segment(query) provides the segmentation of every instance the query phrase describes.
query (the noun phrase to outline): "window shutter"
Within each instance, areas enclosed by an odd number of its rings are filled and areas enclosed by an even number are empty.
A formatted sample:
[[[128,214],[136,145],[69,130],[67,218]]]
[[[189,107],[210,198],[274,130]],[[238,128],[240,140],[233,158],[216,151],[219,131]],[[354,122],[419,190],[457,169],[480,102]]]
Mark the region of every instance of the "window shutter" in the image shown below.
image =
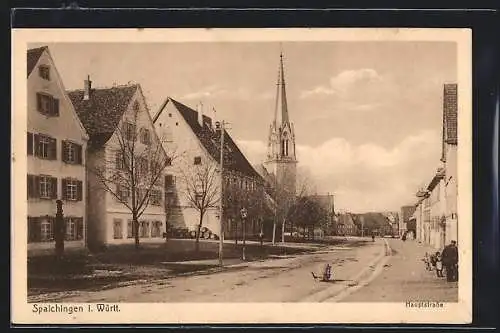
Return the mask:
[[[57,142],[55,138],[50,138],[49,151],[49,159],[54,160],[58,159],[57,158]]]
[[[34,240],[34,220],[33,218],[28,216],[27,223],[28,221],[28,243],[33,242]]]
[[[77,218],[76,221],[76,239],[78,240],[82,240],[84,236],[84,227],[83,218]]]
[[[41,230],[40,221],[38,217],[28,217],[28,242],[39,242],[41,239]]]
[[[40,177],[38,176],[32,176],[33,188],[33,197],[35,198],[39,198],[40,196]]]
[[[80,145],[75,145],[76,149],[76,163],[80,165],[82,164],[82,146]]]
[[[61,155],[63,163],[68,161],[68,155],[67,142],[64,140],[62,140],[61,143]]]
[[[36,94],[37,102],[37,109],[40,113],[42,110],[42,95],[39,93]]]
[[[82,201],[82,181],[77,181],[77,201]]]
[[[34,136],[34,154],[35,156],[39,156],[39,148],[40,136],[41,135],[37,134],[32,135]]]
[[[52,195],[52,199],[57,199],[58,194],[57,183],[58,185],[57,178],[53,177],[54,178],[51,178]]]
[[[29,155],[33,155],[33,133],[28,132],[27,135],[27,154]]]
[[[53,116],[59,116],[59,99],[53,98],[52,101],[53,102],[52,113]]]
[[[49,239],[52,240],[54,240],[55,232],[56,232],[55,228],[56,226],[55,221],[55,217],[51,216],[48,219],[49,224],[50,222],[50,229],[51,231]]]
[[[28,174],[27,177],[27,198],[31,198],[32,196],[32,190],[33,192],[32,185],[32,176]]]
[[[65,200],[67,199],[67,179],[63,178],[62,181],[62,199]]]

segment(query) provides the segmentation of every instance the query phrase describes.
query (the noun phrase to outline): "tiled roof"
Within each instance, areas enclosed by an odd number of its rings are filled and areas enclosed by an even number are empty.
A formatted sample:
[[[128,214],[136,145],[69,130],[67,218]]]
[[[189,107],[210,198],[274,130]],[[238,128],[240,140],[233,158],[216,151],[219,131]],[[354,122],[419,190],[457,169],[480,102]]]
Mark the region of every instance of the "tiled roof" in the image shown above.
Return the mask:
[[[444,118],[445,134],[446,132],[445,139],[446,143],[451,144],[457,144],[457,115],[458,111],[457,98],[457,84],[445,84],[444,89],[443,114]]]
[[[203,115],[203,128],[198,121],[198,112],[181,103],[170,98],[173,104],[180,113],[204,147],[215,161],[220,161],[220,135],[218,134],[211,128],[212,124],[212,120],[210,117]],[[224,137],[224,145],[226,160],[225,158],[224,165],[225,169],[227,169],[240,172],[247,176],[258,179],[263,182],[263,180],[259,173],[255,170],[245,157],[229,134],[226,131]],[[158,114],[154,117],[157,118]]]
[[[27,76],[29,76],[33,70],[42,54],[47,48],[47,46],[27,50]]]
[[[92,88],[89,100],[83,100],[84,90],[80,90],[68,91],[68,95],[71,100],[80,119],[88,133],[90,138],[89,143],[92,148],[100,148],[106,143],[115,131],[134,94],[137,90],[139,86],[136,84],[106,88]]]

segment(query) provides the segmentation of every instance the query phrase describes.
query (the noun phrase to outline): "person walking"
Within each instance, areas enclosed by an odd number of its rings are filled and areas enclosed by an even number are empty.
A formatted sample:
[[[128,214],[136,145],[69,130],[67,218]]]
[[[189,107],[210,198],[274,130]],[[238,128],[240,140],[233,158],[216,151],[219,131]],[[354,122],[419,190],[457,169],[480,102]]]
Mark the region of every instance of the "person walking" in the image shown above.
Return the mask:
[[[446,277],[448,282],[453,282],[458,280],[458,249],[456,245],[456,241],[452,240],[449,245],[444,248],[441,255],[442,259],[442,263],[445,268],[446,272]]]
[[[443,266],[441,254],[440,252],[436,252],[435,257],[436,265],[435,263],[436,273],[437,277],[443,277],[443,272],[442,274],[443,268]]]

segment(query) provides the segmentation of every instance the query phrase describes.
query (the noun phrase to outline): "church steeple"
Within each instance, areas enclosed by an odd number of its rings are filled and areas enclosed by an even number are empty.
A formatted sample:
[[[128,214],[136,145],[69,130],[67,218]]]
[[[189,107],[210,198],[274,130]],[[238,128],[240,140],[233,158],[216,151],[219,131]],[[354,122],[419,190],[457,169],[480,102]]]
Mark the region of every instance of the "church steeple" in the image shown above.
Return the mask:
[[[289,123],[289,119],[287,103],[286,90],[283,59],[283,54],[284,53],[280,52],[280,62],[279,66],[277,87],[276,98],[275,112],[274,119],[274,125],[282,128],[285,124]]]
[[[274,175],[277,187],[281,189],[291,197],[295,196],[296,182],[296,167],[297,161],[296,157],[295,136],[293,124],[290,119],[287,101],[284,68],[283,53],[280,52],[279,66],[276,95],[276,100],[274,112],[274,117],[269,128],[268,149],[267,158],[264,165],[269,173]]]

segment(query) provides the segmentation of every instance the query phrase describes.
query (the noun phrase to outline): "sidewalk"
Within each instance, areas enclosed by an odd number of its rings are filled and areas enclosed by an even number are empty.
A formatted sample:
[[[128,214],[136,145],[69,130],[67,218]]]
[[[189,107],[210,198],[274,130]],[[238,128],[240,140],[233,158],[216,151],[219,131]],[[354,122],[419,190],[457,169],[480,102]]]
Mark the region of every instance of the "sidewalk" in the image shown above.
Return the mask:
[[[426,251],[431,251],[431,248],[413,241],[412,240],[404,242],[399,239],[388,239],[390,245],[393,251],[391,258],[385,266],[380,275],[365,287],[343,299],[342,302],[391,302],[424,301],[458,302],[458,284],[455,282],[447,282],[445,278],[437,278],[435,271],[426,271],[422,259]]]

